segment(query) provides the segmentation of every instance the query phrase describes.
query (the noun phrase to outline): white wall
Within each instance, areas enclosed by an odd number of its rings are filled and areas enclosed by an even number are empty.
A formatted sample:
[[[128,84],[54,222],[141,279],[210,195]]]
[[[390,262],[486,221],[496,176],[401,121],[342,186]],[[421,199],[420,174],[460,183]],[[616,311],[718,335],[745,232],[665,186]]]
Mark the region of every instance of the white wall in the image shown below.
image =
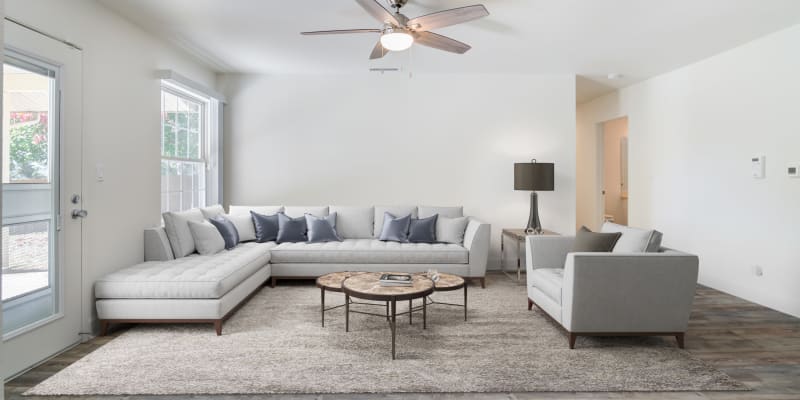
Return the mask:
[[[800,317],[800,297],[796,294],[800,281],[800,253],[797,249],[800,242],[800,179],[787,178],[784,171],[787,162],[800,161],[800,66],[800,29],[798,25],[694,64],[660,76],[582,105],[578,109],[578,223],[591,222],[596,217],[581,199],[597,187],[593,171],[586,165],[593,165],[592,150],[596,123],[625,115],[629,117],[630,223],[635,226],[652,227],[664,232],[665,245],[699,254],[701,258],[700,283]],[[750,177],[750,157],[758,153],[766,154],[766,179],[757,180]],[[755,264],[764,268],[764,275],[758,278],[753,271]]]
[[[84,330],[88,329],[94,314],[92,284],[100,275],[143,261],[143,228],[160,224],[160,84],[154,73],[159,69],[171,69],[212,88],[216,79],[213,71],[91,0],[7,0],[5,14],[83,47],[84,177],[83,197],[90,216],[84,221]],[[103,164],[105,182],[96,182],[94,167]]]
[[[463,205],[466,212],[492,224],[493,249],[489,267],[498,267],[500,228],[524,228],[528,215],[529,192],[513,191],[513,162],[527,162],[532,158],[555,163],[556,191],[540,193],[541,220],[545,228],[572,233],[575,222],[575,78],[571,75],[538,76],[456,75],[371,75],[336,76],[223,76],[219,83],[230,103],[226,113],[225,200],[230,204],[392,204]]]

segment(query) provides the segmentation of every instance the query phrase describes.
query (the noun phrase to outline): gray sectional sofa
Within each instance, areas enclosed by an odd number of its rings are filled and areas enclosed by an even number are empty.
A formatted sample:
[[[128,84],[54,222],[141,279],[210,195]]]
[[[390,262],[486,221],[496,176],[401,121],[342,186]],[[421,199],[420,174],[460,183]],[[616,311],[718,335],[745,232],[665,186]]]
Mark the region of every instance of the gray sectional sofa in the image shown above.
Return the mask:
[[[251,210],[268,215],[280,211],[294,218],[309,213],[319,216],[337,212],[337,232],[342,238],[342,242],[304,243],[247,242],[213,255],[186,254],[194,249],[181,226],[188,220],[199,220],[224,211],[218,207],[185,212],[167,222],[167,226],[145,230],[145,262],[108,274],[94,283],[96,304],[102,335],[113,323],[207,323],[215,325],[216,334],[221,335],[222,323],[269,279],[273,286],[279,279],[310,279],[330,272],[350,270],[375,271],[424,272],[431,268],[478,280],[484,288],[490,237],[490,226],[469,216],[462,243],[408,243],[378,241],[385,210],[399,216],[408,213],[417,218],[436,214],[450,218],[463,217],[462,207],[389,206],[351,207],[230,206],[229,215],[249,214]]]

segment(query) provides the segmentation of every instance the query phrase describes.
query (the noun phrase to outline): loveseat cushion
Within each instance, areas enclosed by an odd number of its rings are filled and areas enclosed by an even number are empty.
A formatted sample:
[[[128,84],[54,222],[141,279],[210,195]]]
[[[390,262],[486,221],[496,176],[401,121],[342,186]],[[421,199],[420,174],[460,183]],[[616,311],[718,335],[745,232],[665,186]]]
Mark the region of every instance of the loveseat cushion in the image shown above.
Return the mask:
[[[284,263],[342,263],[365,264],[388,264],[395,263],[418,264],[467,264],[469,260],[468,250],[462,246],[454,244],[441,244],[384,242],[376,239],[346,239],[341,242],[311,243],[282,243],[271,250],[271,262],[275,264]]]
[[[609,222],[605,222],[601,228],[601,232],[608,233],[621,233],[622,235],[617,242],[612,251],[615,253],[630,253],[657,252],[661,249],[662,233],[656,230],[649,230],[621,225]]]
[[[561,268],[536,268],[531,273],[530,280],[533,286],[537,288],[559,305],[561,305],[563,278],[563,274],[564,270]]]
[[[270,249],[275,246],[275,242],[265,243],[257,243],[252,242],[242,244],[231,250],[207,256],[195,255],[173,260],[146,262],[111,273],[96,281],[94,288],[96,297],[100,299],[120,298],[141,299],[216,299],[221,297],[268,263],[270,259]]]

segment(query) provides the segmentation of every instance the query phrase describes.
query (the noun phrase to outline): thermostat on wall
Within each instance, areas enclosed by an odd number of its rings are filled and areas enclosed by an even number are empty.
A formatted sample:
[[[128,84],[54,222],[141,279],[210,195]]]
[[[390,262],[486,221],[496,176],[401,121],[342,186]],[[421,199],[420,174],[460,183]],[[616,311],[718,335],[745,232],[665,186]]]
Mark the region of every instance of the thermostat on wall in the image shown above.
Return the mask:
[[[757,155],[751,158],[751,173],[752,177],[756,179],[760,179],[764,178],[765,172],[765,155]]]
[[[800,162],[794,162],[796,163],[791,163],[787,164],[787,176],[793,178],[800,178]]]

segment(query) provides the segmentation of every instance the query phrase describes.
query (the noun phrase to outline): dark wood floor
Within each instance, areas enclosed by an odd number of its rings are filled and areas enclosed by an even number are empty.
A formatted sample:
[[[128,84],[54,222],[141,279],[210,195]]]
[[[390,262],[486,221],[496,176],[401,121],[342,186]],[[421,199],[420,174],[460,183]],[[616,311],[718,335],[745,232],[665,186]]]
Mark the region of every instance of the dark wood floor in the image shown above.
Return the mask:
[[[767,308],[706,287],[698,287],[685,348],[694,355],[751,387],[754,391],[746,392],[594,393],[508,393],[486,394],[399,394],[364,395],[317,395],[299,396],[295,395],[257,396],[160,396],[105,397],[115,399],[126,398],[149,399],[254,399],[259,398],[282,399],[393,399],[407,398],[422,399],[544,399],[566,399],[570,398],[591,399],[770,399],[778,400],[800,399],[800,319],[789,316]],[[113,339],[125,329],[114,332],[112,336],[93,339],[58,356],[6,384],[5,394],[6,400],[35,399],[31,397],[22,397],[21,393]],[[508,279],[500,274],[492,279]],[[520,303],[520,307],[526,307],[524,299]]]

